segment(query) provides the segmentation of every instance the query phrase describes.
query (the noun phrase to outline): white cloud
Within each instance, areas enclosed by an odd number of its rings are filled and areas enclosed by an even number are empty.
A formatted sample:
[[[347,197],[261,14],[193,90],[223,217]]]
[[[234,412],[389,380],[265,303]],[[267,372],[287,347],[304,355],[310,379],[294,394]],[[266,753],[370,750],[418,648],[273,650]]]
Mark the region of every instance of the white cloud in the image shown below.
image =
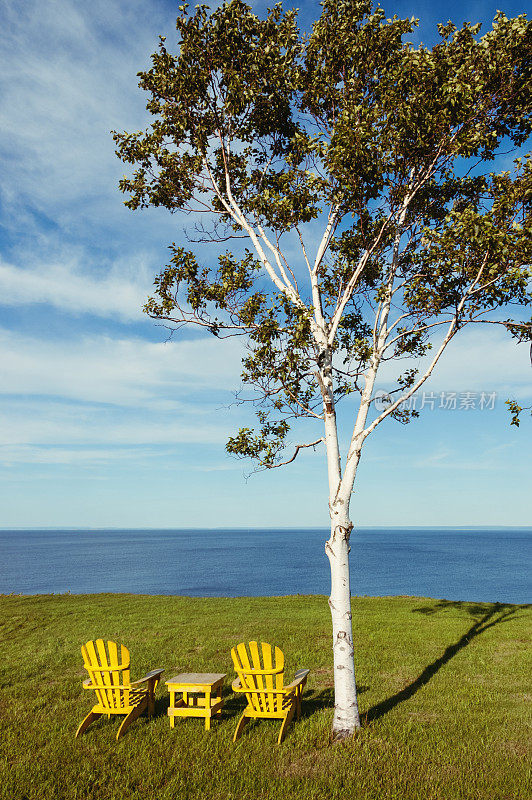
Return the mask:
[[[460,331],[444,352],[430,377],[423,386],[422,390],[436,392],[482,392],[498,392],[501,396],[506,393],[519,400],[526,400],[532,397],[532,371],[529,352],[530,346],[525,343],[519,345],[501,327],[488,325],[480,325]],[[386,385],[397,372],[398,366],[403,372],[416,364],[405,360],[394,365],[391,361],[385,364],[379,375],[379,387],[392,388]],[[429,359],[425,358],[421,363],[428,363]],[[432,355],[437,350],[435,343]]]
[[[116,186],[119,175],[124,171],[115,155],[110,129],[139,129],[147,118],[145,93],[138,89],[136,72],[149,64],[148,56],[157,49],[157,34],[172,31],[176,11],[173,7],[133,0],[127,3],[112,3],[96,0],[88,4],[62,0],[47,3],[7,1],[3,10],[3,35],[0,44],[0,57],[2,61],[0,126],[3,130],[2,187],[4,205],[12,212],[11,225],[17,226],[17,214],[27,205],[70,229],[87,225],[88,219],[105,224],[109,216],[122,210]]]
[[[451,449],[445,445],[441,445],[432,453],[413,462],[410,466],[420,469],[434,469],[457,470],[468,472],[507,470],[507,462],[496,456],[496,448],[488,448],[477,454],[473,460],[462,452]],[[512,442],[507,446],[512,448]]]
[[[137,463],[139,458],[139,448],[106,448],[102,445],[101,447],[70,448],[60,447],[45,447],[38,445],[0,445],[0,463],[6,466],[10,466],[16,463],[53,464],[104,464],[109,462],[122,460],[134,457]],[[149,454],[153,457],[160,457],[160,453],[156,449]]]
[[[143,465],[153,466],[156,461],[158,471],[163,469],[166,461],[170,462],[172,469],[176,470],[176,444],[191,444],[180,436],[168,444],[168,435],[165,445],[152,444],[148,445],[138,444],[107,447],[103,442],[100,446],[97,442],[89,446],[46,446],[31,444],[0,445],[0,466],[11,467],[17,464],[41,464],[95,467],[122,462],[134,463],[136,469]],[[225,463],[215,464],[186,464],[187,472],[222,472],[240,470],[242,465],[234,459]],[[216,441],[219,445],[223,444],[216,431]],[[205,443],[200,440],[194,440],[194,444]],[[223,447],[219,446],[219,452],[223,455]],[[27,479],[34,480],[32,475]],[[169,435],[174,432],[170,428]]]
[[[152,343],[141,339],[95,336],[63,341],[43,340],[20,336],[0,329],[0,357],[1,371],[0,394],[50,396],[85,402],[103,403],[129,407],[138,406],[163,409],[179,407],[180,395],[198,390],[229,390],[239,385],[241,346],[239,339],[217,340],[209,338]]]
[[[217,405],[203,405],[199,408],[191,404],[179,404],[172,410],[124,408],[36,399],[4,400],[0,403],[0,466],[9,467],[19,463],[47,464],[94,465],[120,462],[126,467],[134,464],[136,469],[143,463],[157,461],[157,470],[164,468],[164,463],[176,458],[176,446],[214,445],[221,457],[224,452],[224,444],[239,425],[238,411]],[[230,467],[209,465],[197,469],[215,470]]]
[[[125,268],[117,264],[105,275],[99,278],[83,273],[76,259],[68,255],[61,262],[42,264],[34,264],[26,268],[21,268],[0,259],[0,302],[6,306],[16,306],[40,303],[46,303],[60,310],[75,314],[83,312],[102,317],[117,318],[128,321],[137,321],[142,318],[142,308],[150,292],[151,282],[148,277],[145,261],[141,258],[135,258],[137,279],[128,276]],[[130,262],[128,271],[132,272]]]
[[[223,453],[223,445],[242,417],[242,410],[229,408],[232,398],[230,391],[239,384],[241,346],[238,340],[219,341],[212,339],[152,343],[139,339],[114,339],[98,336],[60,342],[18,336],[0,329],[0,462],[6,465],[17,463],[105,463],[112,460],[130,461],[133,450],[136,458],[150,458],[178,444],[216,444]]]
[[[163,413],[148,415],[132,411],[121,411],[85,406],[70,406],[57,403],[51,404],[39,403],[23,403],[19,408],[3,404],[0,413],[0,454],[4,460],[49,461],[65,461],[61,453],[70,452],[70,461],[93,460],[97,456],[108,461],[109,453],[116,452],[115,458],[130,459],[132,451],[126,448],[167,448],[176,444],[224,444],[229,429],[228,414],[214,417],[205,410],[200,414],[189,408],[180,409],[179,413]]]

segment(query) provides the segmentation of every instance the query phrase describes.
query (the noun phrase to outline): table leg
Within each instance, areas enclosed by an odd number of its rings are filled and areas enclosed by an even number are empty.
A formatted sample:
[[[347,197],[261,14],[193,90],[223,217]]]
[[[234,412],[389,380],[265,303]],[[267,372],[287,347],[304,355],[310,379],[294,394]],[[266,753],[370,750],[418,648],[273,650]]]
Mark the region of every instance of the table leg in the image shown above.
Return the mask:
[[[206,711],[205,722],[205,730],[210,730],[211,716],[211,691],[207,689],[205,696],[205,707]]]
[[[170,709],[176,708],[175,707],[175,699],[176,695],[175,691],[171,691],[170,694]],[[170,716],[170,727],[173,728],[175,727],[175,716],[171,715],[173,716]]]

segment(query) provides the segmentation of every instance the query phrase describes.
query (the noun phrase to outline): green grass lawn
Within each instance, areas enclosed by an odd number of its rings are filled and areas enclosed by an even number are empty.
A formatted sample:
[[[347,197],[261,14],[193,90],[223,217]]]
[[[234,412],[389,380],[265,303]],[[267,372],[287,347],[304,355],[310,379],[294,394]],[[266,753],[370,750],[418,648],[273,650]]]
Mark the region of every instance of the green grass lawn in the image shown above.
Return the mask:
[[[363,727],[356,738],[339,745],[328,744],[333,702],[330,618],[326,598],[318,596],[224,599],[104,595],[0,596],[0,797],[9,800],[90,798],[94,800],[182,800],[189,798],[225,800],[361,798],[523,800],[530,798],[530,742],[528,637],[531,607],[450,602],[416,598],[353,598],[356,667]],[[244,699],[231,695],[231,645],[252,639],[269,641],[285,650],[289,680],[294,667],[311,667],[300,720],[292,724],[282,745],[275,745],[279,721],[250,722],[235,746],[231,739]],[[124,643],[131,652],[133,680],[155,667],[165,667],[154,719],[137,720],[118,744],[114,739],[121,718],[97,720],[82,738],[74,740],[76,728],[94,702],[92,693],[82,691],[83,670],[80,646],[84,641],[100,637]],[[168,701],[164,680],[182,671],[227,671],[226,702],[223,717],[206,733],[201,720],[178,720],[171,731],[166,713]]]

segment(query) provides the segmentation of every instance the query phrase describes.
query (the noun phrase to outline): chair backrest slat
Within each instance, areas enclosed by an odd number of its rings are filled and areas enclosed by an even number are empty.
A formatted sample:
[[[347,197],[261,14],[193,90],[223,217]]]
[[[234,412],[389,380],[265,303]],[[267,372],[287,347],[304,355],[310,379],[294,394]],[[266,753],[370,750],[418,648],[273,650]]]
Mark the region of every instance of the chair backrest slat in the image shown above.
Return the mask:
[[[120,645],[121,651],[120,659],[121,661],[121,674],[120,683],[125,687],[130,687],[130,657],[128,649],[124,645]],[[128,706],[130,693],[129,689],[122,689],[122,702],[124,706]]]
[[[274,677],[273,672],[264,676],[266,690],[265,697],[265,710],[271,712],[276,711],[276,698],[273,692],[274,684]],[[272,649],[270,644],[266,643],[262,643],[262,650],[264,670],[273,670],[272,653]]]
[[[102,639],[98,639],[96,642],[96,646],[98,657],[98,663],[101,667],[110,668],[111,666],[108,661],[105,645]],[[110,672],[105,669],[100,672],[101,678],[100,683],[106,686],[111,686],[111,677]],[[106,700],[106,707],[113,708],[115,707],[113,693],[109,691],[102,691],[102,695],[104,695]]]
[[[108,640],[109,666],[113,668],[114,666],[114,671],[109,674],[110,684],[115,686],[119,685],[119,676],[118,667],[119,663],[118,658],[118,648],[116,643]],[[113,706],[116,708],[120,705],[120,689],[115,689],[112,693]]]
[[[275,662],[274,666],[276,670],[276,688],[282,690],[284,683],[284,653],[277,647],[275,647]],[[283,701],[283,694],[281,693],[276,695],[277,705],[277,710],[281,712]]]
[[[261,691],[255,695],[257,703],[258,709],[256,709],[264,712],[268,710],[266,706],[266,693],[263,691],[265,686],[264,679],[266,676],[259,674],[254,675],[256,686],[256,688]],[[259,652],[257,641],[249,641],[249,649],[251,656],[252,669],[261,671],[263,668]]]

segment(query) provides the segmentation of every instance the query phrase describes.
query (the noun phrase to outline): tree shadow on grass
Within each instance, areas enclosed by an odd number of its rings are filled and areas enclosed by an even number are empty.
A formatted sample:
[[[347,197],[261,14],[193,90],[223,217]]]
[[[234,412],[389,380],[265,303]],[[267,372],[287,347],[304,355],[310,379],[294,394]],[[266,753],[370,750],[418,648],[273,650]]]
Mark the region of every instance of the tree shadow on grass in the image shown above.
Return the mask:
[[[432,605],[413,609],[413,613],[429,615],[454,609],[465,611],[475,620],[469,629],[454,643],[448,646],[440,657],[428,665],[416,679],[402,690],[371,707],[363,716],[363,725],[369,724],[383,716],[400,704],[414,696],[416,692],[428,683],[436,673],[475,638],[494,626],[517,618],[520,611],[530,609],[532,605],[514,605],[501,603],[489,604],[478,604],[461,601],[451,601],[441,600]]]

